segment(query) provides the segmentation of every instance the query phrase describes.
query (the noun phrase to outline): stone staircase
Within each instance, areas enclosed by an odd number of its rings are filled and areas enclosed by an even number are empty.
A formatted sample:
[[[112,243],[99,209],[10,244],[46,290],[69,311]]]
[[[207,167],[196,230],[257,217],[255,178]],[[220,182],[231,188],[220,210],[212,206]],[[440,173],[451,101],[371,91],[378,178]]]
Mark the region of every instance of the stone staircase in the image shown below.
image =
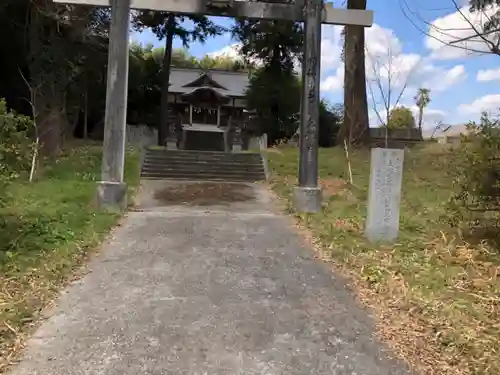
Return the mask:
[[[143,160],[141,175],[142,179],[169,179],[202,180],[231,181],[252,182],[260,180],[266,179],[263,161],[261,155],[257,153],[228,153],[212,151],[194,151],[174,150],[146,149]]]

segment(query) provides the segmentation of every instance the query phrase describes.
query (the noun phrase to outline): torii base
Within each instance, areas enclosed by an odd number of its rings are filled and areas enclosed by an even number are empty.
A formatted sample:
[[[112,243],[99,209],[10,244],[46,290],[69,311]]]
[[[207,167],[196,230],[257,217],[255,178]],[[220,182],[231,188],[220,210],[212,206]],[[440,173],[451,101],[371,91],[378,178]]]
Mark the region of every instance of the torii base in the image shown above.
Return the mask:
[[[122,182],[104,181],[99,181],[97,187],[97,201],[99,208],[112,210],[123,211],[127,208],[127,187],[126,183]]]
[[[319,187],[293,187],[293,196],[294,208],[296,212],[301,213],[313,213],[321,211],[322,205],[322,189]]]

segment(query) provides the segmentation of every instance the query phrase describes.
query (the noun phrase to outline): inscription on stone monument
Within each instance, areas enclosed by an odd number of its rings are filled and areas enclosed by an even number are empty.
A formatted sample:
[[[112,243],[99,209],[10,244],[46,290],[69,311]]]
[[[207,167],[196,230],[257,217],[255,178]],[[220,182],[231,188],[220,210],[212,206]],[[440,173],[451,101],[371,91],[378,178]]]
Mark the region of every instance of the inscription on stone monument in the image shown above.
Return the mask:
[[[393,241],[397,239],[399,228],[399,215],[403,170],[404,150],[379,148],[374,148],[371,152],[371,165],[369,191],[368,214],[365,231],[366,237],[371,241]]]

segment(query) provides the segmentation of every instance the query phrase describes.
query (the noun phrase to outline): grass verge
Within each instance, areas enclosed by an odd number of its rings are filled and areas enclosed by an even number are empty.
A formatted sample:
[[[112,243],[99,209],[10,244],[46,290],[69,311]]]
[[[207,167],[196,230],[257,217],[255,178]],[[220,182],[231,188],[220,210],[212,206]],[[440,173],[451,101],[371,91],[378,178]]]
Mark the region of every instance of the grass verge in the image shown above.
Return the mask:
[[[400,237],[397,243],[390,245],[374,245],[365,240],[363,234],[367,203],[369,172],[369,151],[358,151],[351,154],[354,186],[348,184],[347,162],[341,149],[320,149],[319,174],[325,197],[322,213],[295,215],[300,227],[305,228],[325,260],[330,261],[350,277],[362,302],[371,307],[376,319],[380,337],[422,374],[460,374],[489,375],[498,374],[500,367],[500,286],[498,278],[500,259],[497,251],[481,243],[474,245],[464,242],[458,234],[443,224],[442,215],[446,213],[446,203],[452,191],[452,182],[445,172],[453,166],[453,151],[415,147],[406,153],[400,224]],[[296,182],[298,151],[292,148],[281,148],[268,153],[269,164],[272,174],[270,182],[275,192],[283,199],[291,214],[291,191]]]
[[[97,145],[85,145],[81,144],[70,148],[56,160],[42,166],[39,180],[33,183],[17,182],[9,187],[9,202],[6,207],[0,208],[0,372],[5,369],[21,348],[25,339],[40,318],[41,311],[56,297],[58,292],[77,268],[85,259],[89,251],[97,245],[120,217],[119,213],[98,211],[95,202],[96,182],[100,173],[101,161],[101,147]],[[129,149],[126,160],[125,177],[131,194],[139,181],[139,152]]]

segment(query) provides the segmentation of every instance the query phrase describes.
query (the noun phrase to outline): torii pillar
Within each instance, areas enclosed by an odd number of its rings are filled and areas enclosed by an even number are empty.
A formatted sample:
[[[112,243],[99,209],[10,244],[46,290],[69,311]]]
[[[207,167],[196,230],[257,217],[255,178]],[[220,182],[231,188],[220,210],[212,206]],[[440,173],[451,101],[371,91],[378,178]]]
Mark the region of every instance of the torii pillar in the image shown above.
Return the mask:
[[[321,24],[350,25],[369,27],[373,24],[373,12],[366,10],[337,9],[330,3],[323,3],[323,0],[299,0],[294,4],[259,1],[231,0],[52,0],[57,3],[103,6],[111,6],[112,14],[108,63],[108,72],[102,170],[101,180],[98,184],[98,201],[101,206],[125,209],[127,187],[123,180],[125,148],[128,76],[129,17],[131,8],[153,10],[186,14],[198,14],[256,19],[305,21],[305,27],[303,79],[300,131],[299,185],[294,190],[295,209],[300,212],[318,212],[321,208],[321,189],[318,185],[318,152],[320,87]]]

